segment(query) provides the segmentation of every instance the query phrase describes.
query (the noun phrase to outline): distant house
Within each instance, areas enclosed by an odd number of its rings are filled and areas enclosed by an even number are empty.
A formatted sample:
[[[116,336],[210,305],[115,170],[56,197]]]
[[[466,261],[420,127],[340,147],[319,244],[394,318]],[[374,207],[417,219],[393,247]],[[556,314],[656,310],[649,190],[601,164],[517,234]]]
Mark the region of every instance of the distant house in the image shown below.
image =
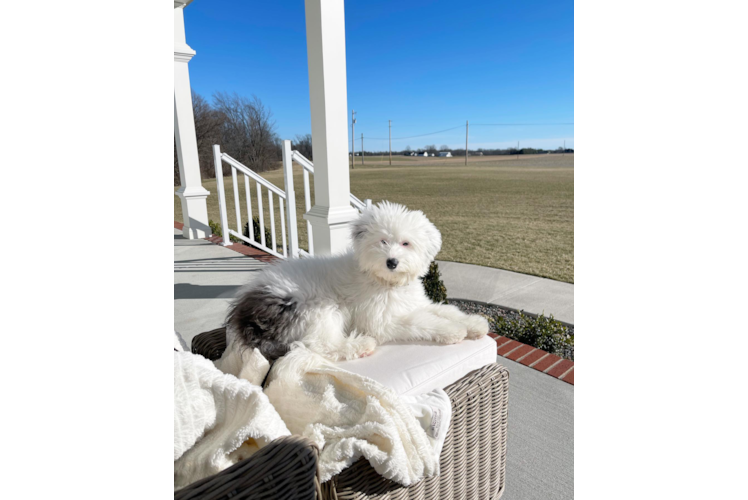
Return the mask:
[[[452,156],[451,152],[439,152],[438,155],[440,157],[452,157]]]
[[[420,156],[424,156],[425,157],[429,156],[428,153],[429,152],[422,152],[424,153],[420,154]]]

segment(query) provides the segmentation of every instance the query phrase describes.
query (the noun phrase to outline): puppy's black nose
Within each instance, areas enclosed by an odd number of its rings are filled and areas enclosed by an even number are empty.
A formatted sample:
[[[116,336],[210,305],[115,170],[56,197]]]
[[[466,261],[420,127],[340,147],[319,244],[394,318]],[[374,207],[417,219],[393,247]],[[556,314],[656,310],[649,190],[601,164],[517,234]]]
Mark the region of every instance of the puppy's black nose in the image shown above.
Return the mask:
[[[389,258],[391,259],[387,259],[386,264],[388,268],[388,269],[393,270],[397,267],[398,263],[398,260],[394,258]]]

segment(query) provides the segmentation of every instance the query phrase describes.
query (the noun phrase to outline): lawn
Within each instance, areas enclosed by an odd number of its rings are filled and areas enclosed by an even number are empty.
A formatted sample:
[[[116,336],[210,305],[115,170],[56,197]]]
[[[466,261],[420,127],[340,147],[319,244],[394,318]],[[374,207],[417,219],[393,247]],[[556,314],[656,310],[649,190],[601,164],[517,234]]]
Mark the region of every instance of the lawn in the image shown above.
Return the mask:
[[[405,204],[410,208],[422,210],[442,232],[444,246],[436,259],[477,264],[545,277],[567,282],[574,283],[574,221],[573,217],[574,183],[574,155],[551,155],[521,156],[517,157],[471,157],[468,166],[464,166],[464,158],[420,158],[393,156],[393,165],[389,166],[387,157],[366,157],[363,167],[359,156],[351,173],[351,191],[361,199],[370,198],[375,202],[384,199]],[[300,246],[306,247],[306,226],[302,218],[304,205],[301,167],[294,164]],[[208,199],[209,218],[219,222],[218,200],[215,179],[208,179],[202,183],[211,193]],[[231,177],[226,178],[229,225],[235,229],[234,199]],[[281,169],[261,174],[268,180],[283,189],[283,175]],[[247,222],[243,180],[240,175],[240,201],[242,208],[242,223]],[[175,195],[175,220],[182,221],[180,201]],[[256,215],[256,187],[251,183],[253,210]],[[280,242],[280,225],[276,199],[276,232]],[[267,193],[263,192],[264,213],[267,221]]]

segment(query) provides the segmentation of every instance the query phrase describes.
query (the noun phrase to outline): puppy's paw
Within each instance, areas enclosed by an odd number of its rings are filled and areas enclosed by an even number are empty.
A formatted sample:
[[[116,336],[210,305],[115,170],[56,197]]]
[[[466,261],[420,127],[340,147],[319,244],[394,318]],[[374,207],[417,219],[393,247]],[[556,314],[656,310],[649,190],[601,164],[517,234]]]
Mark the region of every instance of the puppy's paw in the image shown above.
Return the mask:
[[[460,342],[466,338],[468,332],[465,326],[455,322],[451,322],[449,326],[442,332],[434,338],[435,341],[444,344],[455,344]]]
[[[359,349],[359,353],[360,357],[370,356],[374,351],[376,349],[377,343],[375,339],[367,336],[362,338],[361,344]]]
[[[467,330],[467,339],[476,339],[484,337],[489,331],[489,324],[485,317],[478,315],[469,315],[466,322]]]
[[[348,360],[370,356],[374,351],[376,349],[377,343],[374,338],[366,336],[362,336],[349,340],[349,348],[347,351],[344,359]]]

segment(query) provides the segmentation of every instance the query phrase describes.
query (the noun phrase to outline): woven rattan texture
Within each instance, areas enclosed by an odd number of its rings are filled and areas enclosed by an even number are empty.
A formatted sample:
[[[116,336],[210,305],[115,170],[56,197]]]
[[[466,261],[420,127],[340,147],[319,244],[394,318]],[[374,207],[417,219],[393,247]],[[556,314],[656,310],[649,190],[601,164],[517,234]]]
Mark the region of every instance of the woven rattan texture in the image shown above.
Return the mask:
[[[217,474],[196,482],[174,493],[174,500],[187,500],[198,499],[202,500],[275,499],[296,499],[313,500],[319,497],[320,488],[317,475],[318,449],[312,442],[299,436],[287,436],[273,441],[252,456]]]
[[[407,499],[472,500],[494,500],[500,498],[505,488],[505,477],[507,436],[508,370],[499,364],[492,364],[472,372],[445,389],[451,400],[453,414],[440,459],[440,476],[425,479],[409,487],[405,487],[384,478],[363,458],[321,486],[322,498],[340,500],[362,500],[366,499],[389,500]],[[196,336],[192,342],[192,351],[211,359],[218,359],[226,346],[225,329],[220,328]],[[283,496],[266,498],[296,498]]]
[[[425,479],[408,488],[383,478],[363,458],[326,483],[322,484],[323,499],[353,500],[374,499],[380,500],[417,499],[462,500],[497,499],[503,494],[505,481],[507,430],[508,370],[497,364],[491,364],[469,374],[445,389],[452,402],[453,414],[440,459],[440,476]]]

